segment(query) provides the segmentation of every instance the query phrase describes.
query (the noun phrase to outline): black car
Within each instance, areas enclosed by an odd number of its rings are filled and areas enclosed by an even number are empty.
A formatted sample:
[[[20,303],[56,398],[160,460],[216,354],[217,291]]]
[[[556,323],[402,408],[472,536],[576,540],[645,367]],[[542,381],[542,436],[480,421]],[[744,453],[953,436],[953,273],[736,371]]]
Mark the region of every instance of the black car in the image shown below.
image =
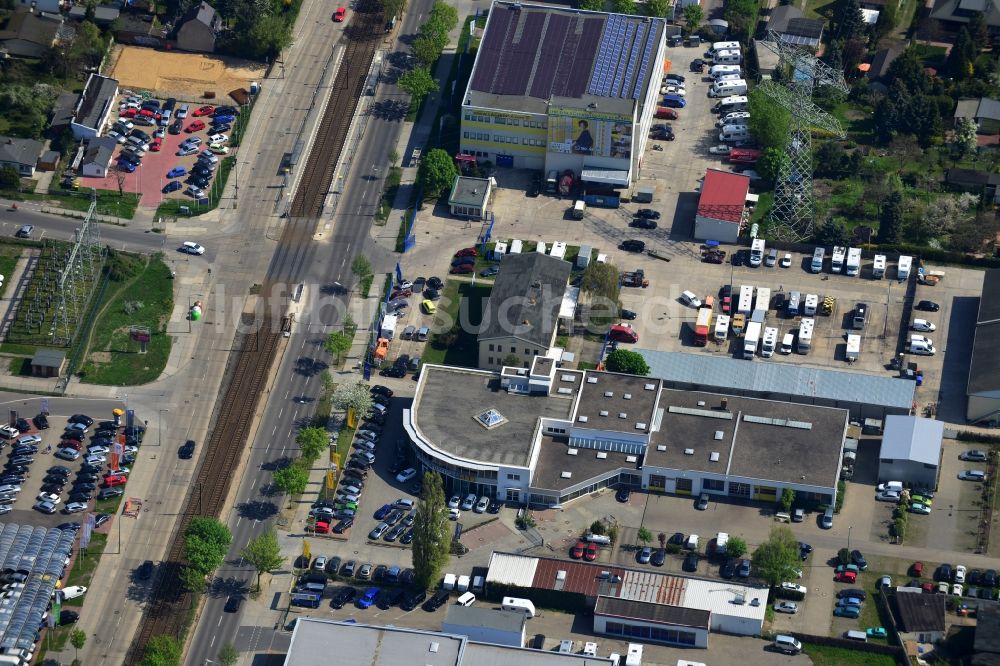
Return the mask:
[[[698,58],[693,60],[690,65],[691,72],[701,72],[706,63],[703,59]]]
[[[138,580],[148,580],[152,575],[154,567],[154,563],[150,560],[146,560],[136,569],[136,576]]]
[[[72,473],[71,469],[67,467],[59,465],[51,466],[47,471],[47,473],[52,474],[61,474],[68,475]]]
[[[679,546],[684,544],[685,540],[685,534],[679,532],[673,534],[666,543]]]
[[[863,601],[867,598],[867,592],[861,589],[844,589],[837,592],[837,598],[857,598]]]
[[[541,188],[540,183],[533,179],[533,180],[529,185],[527,189],[526,195],[533,198],[539,196]]]
[[[434,596],[429,599],[422,604],[422,608],[426,611],[433,612],[448,602],[449,594],[447,591],[442,590],[437,592]]]
[[[84,463],[80,467],[80,473],[92,473],[96,474],[102,471],[101,467],[97,465],[93,465]]]
[[[231,595],[227,600],[223,610],[228,613],[234,613],[238,612],[242,601],[242,597],[238,595]]]
[[[77,502],[85,504],[89,503],[92,498],[92,494],[88,492],[73,491],[67,498],[67,503]]]
[[[61,625],[65,626],[66,625],[72,624],[77,622],[79,618],[79,612],[63,609],[60,613],[59,620]]]
[[[644,241],[631,239],[622,242],[619,247],[624,251],[640,253],[645,250],[645,245]]]
[[[656,229],[658,225],[655,221],[644,218],[636,218],[631,221],[630,226],[636,228],[647,229],[651,230]]]
[[[412,611],[426,600],[426,592],[422,590],[417,590],[409,593],[400,605],[400,608],[405,611]]]
[[[868,564],[861,551],[857,550],[853,550],[850,554],[851,560],[859,569],[863,571],[868,568]]]
[[[354,521],[354,517],[349,517],[339,521],[332,529],[333,533],[341,534],[352,526]]]
[[[331,607],[335,609],[340,609],[352,601],[357,595],[357,589],[350,586],[345,586],[338,591],[331,600]]]
[[[49,425],[47,417],[45,414],[39,413],[41,414],[36,415],[32,420],[36,427],[40,430],[48,429]]]
[[[229,131],[231,129],[231,125],[228,123],[221,123],[217,124],[213,123],[209,128],[209,133],[221,133]]]
[[[926,300],[920,300],[914,307],[914,309],[924,311],[932,312],[936,312],[940,310],[940,305],[932,301]]]
[[[689,553],[685,558],[682,565],[682,569],[687,572],[696,572],[698,565],[699,561],[699,557],[697,553]]]
[[[637,210],[636,216],[642,218],[656,220],[660,219],[661,215],[658,211],[652,209],[645,208]]]
[[[799,542],[800,556],[803,561],[807,559],[809,555],[813,551],[813,547],[808,544],[803,542]]]
[[[76,479],[76,483],[97,483],[98,479],[99,479],[98,475],[91,473],[79,473]]]
[[[656,549],[653,554],[650,561],[652,565],[659,567],[664,565],[665,561],[665,556],[666,554],[665,549]]]
[[[736,252],[731,255],[731,261],[732,265],[737,267],[742,266],[746,263],[746,258],[744,253],[742,250]]]
[[[62,438],[79,442],[83,442],[84,438],[85,438],[84,434],[76,431],[67,431],[62,434]]]
[[[14,425],[21,433],[25,433],[31,431],[31,425],[27,419],[22,418],[18,418]]]
[[[625,487],[619,489],[616,494],[615,498],[618,502],[622,503],[626,503],[629,501],[631,492],[630,488]]]
[[[435,276],[431,276],[426,282],[427,287],[440,290],[443,286],[443,281],[439,277]]]
[[[206,178],[195,176],[188,178],[185,182],[190,185],[193,185],[199,188],[206,188],[210,184],[210,180]]]
[[[683,83],[687,80],[684,76],[674,73],[670,73],[672,74],[667,74],[664,78],[669,80],[671,79],[678,82]]]
[[[65,482],[58,483],[49,483],[43,484],[40,488],[40,492],[55,494],[57,495],[61,493],[64,487]]]
[[[390,399],[395,393],[389,388],[383,385],[374,385],[370,388],[370,392],[374,395],[382,395]]]
[[[405,368],[396,366],[390,366],[392,367],[385,368],[380,371],[380,375],[382,376],[394,378],[400,378],[405,377],[406,373]]]
[[[86,415],[82,414],[74,414],[68,419],[68,423],[75,424],[79,423],[89,427],[94,424],[94,419]]]
[[[108,522],[111,518],[111,514],[105,513],[101,513],[96,515],[95,520],[95,528],[99,528]]]
[[[413,539],[413,531],[414,530],[410,529],[403,533],[398,542],[405,545],[412,543]]]
[[[634,311],[626,309],[622,309],[620,312],[620,318],[627,320],[635,320],[637,317],[637,313]]]
[[[982,584],[982,579],[983,573],[979,570],[973,569],[969,570],[966,576],[966,585],[971,586],[978,586]]]
[[[501,509],[501,504],[495,499],[491,499],[487,512],[490,514],[498,514]]]
[[[187,440],[180,448],[178,451],[179,458],[184,459],[188,459],[192,458],[195,450],[195,442],[192,440]]]
[[[88,493],[92,492],[96,490],[96,484],[92,482],[86,481],[78,481],[74,483],[72,492],[81,493]]]
[[[383,610],[387,610],[393,606],[397,605],[405,594],[404,590],[397,588],[384,588],[379,594],[376,600],[376,606]]]
[[[720,576],[725,579],[731,579],[735,576],[736,572],[736,561],[732,560],[728,560],[720,566]]]
[[[984,572],[982,578],[982,586],[993,587],[997,586],[997,571],[990,569]]]

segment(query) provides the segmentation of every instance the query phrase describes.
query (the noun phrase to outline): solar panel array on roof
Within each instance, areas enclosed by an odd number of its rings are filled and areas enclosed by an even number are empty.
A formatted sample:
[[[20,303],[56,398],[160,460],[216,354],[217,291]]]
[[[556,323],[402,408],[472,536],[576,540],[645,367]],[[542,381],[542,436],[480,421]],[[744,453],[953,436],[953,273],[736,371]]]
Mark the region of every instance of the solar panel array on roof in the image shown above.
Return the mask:
[[[639,99],[642,95],[644,85],[645,85],[647,74],[650,70],[650,61],[653,56],[653,53],[656,42],[656,30],[651,28],[647,37],[642,59],[636,79],[634,90],[632,95],[633,99]]]

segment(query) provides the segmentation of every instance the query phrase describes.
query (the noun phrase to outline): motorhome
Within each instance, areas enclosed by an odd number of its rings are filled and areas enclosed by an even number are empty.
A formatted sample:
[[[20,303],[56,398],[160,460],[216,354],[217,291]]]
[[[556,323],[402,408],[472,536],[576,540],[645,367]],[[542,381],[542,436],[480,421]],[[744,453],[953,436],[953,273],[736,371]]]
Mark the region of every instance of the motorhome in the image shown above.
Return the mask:
[[[713,54],[713,64],[740,64],[742,61],[742,55],[739,51],[733,50],[722,50]]]
[[[770,288],[762,287],[757,288],[754,309],[756,311],[760,310],[766,313],[770,306],[771,294]]]
[[[749,262],[752,267],[758,267],[761,265],[764,255],[765,249],[765,240],[762,238],[755,238],[752,242]]]
[[[815,315],[817,311],[819,301],[818,300],[818,295],[814,294],[807,294],[804,301],[803,311],[803,315],[811,317]]]
[[[709,71],[709,76],[714,79],[718,79],[720,76],[732,74],[741,74],[742,70],[739,65],[713,65]]]
[[[872,278],[880,280],[884,278],[886,267],[886,255],[876,254],[874,257],[872,272]]]
[[[861,336],[856,334],[850,334],[847,336],[846,355],[846,360],[850,363],[858,360],[860,354]]]
[[[801,300],[801,295],[799,291],[793,291],[790,292],[786,307],[786,310],[789,317],[795,317],[800,314]]]
[[[707,53],[711,56],[720,51],[740,51],[741,47],[739,41],[728,41],[724,42],[717,42],[713,43]]]
[[[860,270],[862,255],[861,249],[852,247],[848,251],[845,268],[845,274],[848,276],[857,276],[860,274]]]
[[[748,98],[744,95],[735,95],[733,96],[724,98],[716,105],[715,109],[721,114],[725,114],[740,111],[746,111],[748,107]]]
[[[746,79],[736,79],[734,80],[721,80],[714,82],[709,91],[709,96],[718,98],[721,97],[727,97],[737,95],[745,95],[747,91]]]
[[[822,271],[825,254],[825,249],[822,247],[815,248],[810,267],[812,273],[819,273]]]
[[[750,285],[742,285],[740,288],[739,299],[737,305],[737,312],[748,316],[752,311],[753,307],[753,298],[754,288]]]
[[[897,265],[897,279],[901,282],[908,280],[910,273],[913,259],[912,256],[903,255],[899,257]]]
[[[779,332],[777,328],[772,327],[768,327],[764,329],[761,347],[761,356],[765,358],[769,358],[773,356],[777,346]]]
[[[842,246],[834,246],[831,257],[831,273],[842,273],[844,262],[846,255],[846,248]]]
[[[730,323],[730,315],[719,315],[716,319],[714,330],[714,338],[716,342],[721,344],[727,340]]]
[[[811,318],[803,318],[800,323],[799,331],[797,341],[797,353],[806,355],[811,347],[814,325],[814,320]]]

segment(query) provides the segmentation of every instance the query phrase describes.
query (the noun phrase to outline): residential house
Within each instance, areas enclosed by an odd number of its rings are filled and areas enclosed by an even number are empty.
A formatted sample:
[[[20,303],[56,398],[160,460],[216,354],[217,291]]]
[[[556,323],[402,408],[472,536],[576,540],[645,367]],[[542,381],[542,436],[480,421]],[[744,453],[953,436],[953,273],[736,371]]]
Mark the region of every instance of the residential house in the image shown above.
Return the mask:
[[[782,41],[816,50],[820,45],[825,24],[823,20],[805,18],[802,10],[792,5],[784,5],[778,7],[771,12],[768,22],[767,27],[782,37]]]
[[[116,41],[123,44],[132,44],[157,48],[164,46],[166,31],[157,23],[155,15],[148,13],[143,13],[132,11],[133,7],[129,8],[121,14],[115,24],[114,36]]]
[[[920,588],[909,588],[899,587],[887,595],[897,631],[902,641],[914,641],[920,643],[936,643],[945,637],[945,595],[937,594],[924,594]]]
[[[977,134],[1000,134],[1000,100],[987,98],[961,100],[957,103],[954,116],[956,125],[961,118],[968,118],[973,119],[977,126]]]
[[[942,22],[946,29],[956,31],[964,25],[968,24],[970,17],[976,13],[983,13],[985,21],[991,34],[995,37],[1000,34],[1000,0],[936,0],[929,16]]]
[[[18,0],[15,8],[22,8],[28,10],[56,15],[60,13],[62,0]]]
[[[485,311],[481,330],[478,336],[478,368],[497,369],[504,365],[529,367],[536,356],[546,356],[555,343],[558,321],[571,270],[571,264],[561,259],[535,252],[504,255],[502,269],[496,279]],[[504,360],[511,356],[517,359],[516,363]]]
[[[945,181],[950,188],[965,192],[970,192],[981,196],[985,202],[1000,204],[1000,174],[983,171],[955,168],[946,170]]]
[[[866,75],[869,80],[873,82],[878,81],[887,74],[889,68],[892,63],[904,50],[903,46],[899,44],[894,44],[891,46],[877,51],[873,57],[868,71]]]
[[[212,6],[205,2],[201,2],[191,7],[181,20],[176,35],[176,42],[177,48],[185,51],[208,52],[214,52],[216,39],[221,29],[221,19],[217,14]]]
[[[99,26],[107,26],[114,22],[120,15],[120,10],[116,7],[105,5],[99,5],[94,8],[92,21]],[[87,8],[85,5],[75,5],[68,11],[68,17],[73,20],[82,21],[86,18]]]
[[[40,58],[58,42],[72,37],[74,31],[63,23],[62,16],[56,15],[34,13],[29,9],[19,9],[6,18],[6,23],[0,27],[0,48],[10,56],[28,58]]]
[[[78,100],[73,112],[74,116],[71,126],[75,138],[79,139],[92,138],[98,137],[114,110],[114,104],[118,94],[118,81],[114,79],[97,74],[91,74]]]
[[[38,159],[42,151],[43,144],[35,140],[0,136],[0,168],[10,167],[16,170],[21,177],[29,178],[34,175]]]
[[[80,169],[81,175],[87,177],[103,178],[107,176],[117,143],[114,138],[101,136],[90,139],[87,146]]]
[[[74,93],[62,93],[57,98],[54,104],[48,131],[50,137],[54,137],[70,127],[74,117],[74,110],[78,99],[78,95]]]

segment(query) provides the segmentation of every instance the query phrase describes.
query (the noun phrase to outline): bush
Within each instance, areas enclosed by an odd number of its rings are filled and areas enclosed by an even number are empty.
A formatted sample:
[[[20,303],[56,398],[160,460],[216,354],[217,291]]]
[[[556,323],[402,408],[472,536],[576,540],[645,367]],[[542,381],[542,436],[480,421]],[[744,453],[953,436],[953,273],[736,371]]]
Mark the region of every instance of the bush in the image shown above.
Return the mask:
[[[590,526],[590,532],[596,535],[606,535],[606,530],[605,526],[603,522],[599,520],[595,520]]]
[[[845,497],[846,491],[846,482],[843,480],[839,480],[837,488],[837,496],[835,506],[835,513],[839,513],[842,509]]]

